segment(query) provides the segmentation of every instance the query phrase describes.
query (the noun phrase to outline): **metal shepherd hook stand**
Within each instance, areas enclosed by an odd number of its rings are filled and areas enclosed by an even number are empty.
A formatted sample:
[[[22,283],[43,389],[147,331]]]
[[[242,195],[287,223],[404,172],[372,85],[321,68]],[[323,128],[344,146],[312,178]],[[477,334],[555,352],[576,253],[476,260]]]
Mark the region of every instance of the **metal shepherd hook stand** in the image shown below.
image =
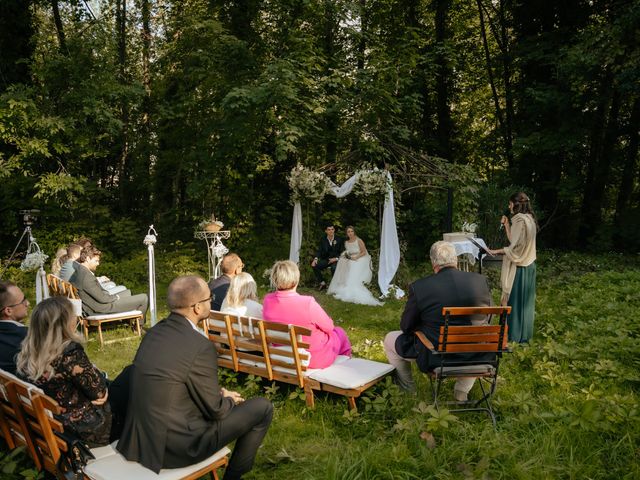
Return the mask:
[[[25,228],[9,259],[0,272],[0,279],[2,279],[4,274],[14,257],[24,238],[27,237],[27,251],[25,257],[20,266],[21,270],[26,271],[30,271],[37,268],[36,279],[36,304],[42,300],[49,297],[49,293],[44,268],[44,263],[48,256],[44,254],[33,236],[31,227],[35,221],[40,211],[36,209],[29,210],[21,210],[20,213],[23,217]]]
[[[149,286],[149,301],[151,320],[151,326],[154,326],[157,322],[156,297],[155,270],[155,265],[154,246],[157,240],[156,238],[157,234],[153,225],[150,225],[147,235],[146,235],[143,243],[148,246]]]

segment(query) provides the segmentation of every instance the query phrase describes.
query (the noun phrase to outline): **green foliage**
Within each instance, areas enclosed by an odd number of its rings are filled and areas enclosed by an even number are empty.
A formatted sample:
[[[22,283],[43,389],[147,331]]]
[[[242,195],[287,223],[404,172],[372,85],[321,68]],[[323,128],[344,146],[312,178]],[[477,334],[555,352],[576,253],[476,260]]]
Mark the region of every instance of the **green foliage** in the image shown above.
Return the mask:
[[[24,468],[28,463],[24,446],[18,447],[10,451],[6,452],[4,442],[0,451],[0,471],[2,474],[3,478],[12,478],[17,475],[24,480],[36,480],[44,477],[44,472],[39,472],[34,468]]]

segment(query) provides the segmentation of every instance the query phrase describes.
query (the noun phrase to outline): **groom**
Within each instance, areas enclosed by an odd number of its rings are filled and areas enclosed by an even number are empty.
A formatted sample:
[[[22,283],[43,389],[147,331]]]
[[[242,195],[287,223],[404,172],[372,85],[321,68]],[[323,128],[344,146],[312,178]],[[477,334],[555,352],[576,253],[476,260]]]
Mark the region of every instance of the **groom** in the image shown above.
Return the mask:
[[[335,236],[335,229],[334,225],[330,224],[325,227],[325,234],[320,240],[319,248],[311,264],[318,284],[320,289],[326,288],[326,284],[322,275],[322,270],[330,267],[332,276],[335,272],[339,257],[344,249],[344,239]]]

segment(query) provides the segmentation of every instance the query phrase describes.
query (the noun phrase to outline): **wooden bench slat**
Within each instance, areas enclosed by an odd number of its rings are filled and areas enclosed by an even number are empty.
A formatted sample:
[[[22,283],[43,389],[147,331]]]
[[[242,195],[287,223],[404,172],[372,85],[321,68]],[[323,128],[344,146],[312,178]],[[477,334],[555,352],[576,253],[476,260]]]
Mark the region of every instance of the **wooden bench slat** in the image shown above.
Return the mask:
[[[495,315],[499,315],[504,311],[505,307],[497,306],[489,306],[485,307],[442,307],[442,315],[444,316],[448,313],[453,316],[459,316],[463,315],[465,316],[477,314],[482,314],[487,315],[491,314]],[[511,311],[511,307],[506,307],[507,312],[509,315]]]
[[[467,334],[488,333],[492,333],[499,334],[501,327],[500,325],[479,325],[475,326],[471,325],[466,325],[464,326],[449,326],[447,330],[449,334]],[[439,335],[443,335],[445,331],[445,327],[441,325]]]
[[[454,343],[472,343],[476,342],[493,343],[498,343],[500,336],[498,333],[492,334],[485,334],[479,333],[477,334],[448,334],[447,341],[449,344]],[[444,335],[440,335],[438,342],[439,344],[443,343],[444,339]]]
[[[441,345],[438,346],[438,351],[440,352],[452,352],[458,353],[471,352],[496,352],[499,350],[498,343],[489,343],[485,344],[446,344],[446,351],[443,350],[443,346]]]

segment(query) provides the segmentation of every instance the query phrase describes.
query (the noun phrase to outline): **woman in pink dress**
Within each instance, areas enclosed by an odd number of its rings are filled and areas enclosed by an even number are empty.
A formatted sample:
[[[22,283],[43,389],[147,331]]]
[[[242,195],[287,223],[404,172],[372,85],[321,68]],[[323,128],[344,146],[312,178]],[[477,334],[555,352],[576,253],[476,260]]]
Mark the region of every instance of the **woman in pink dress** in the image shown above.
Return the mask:
[[[271,283],[278,290],[265,296],[263,304],[263,318],[268,321],[305,327],[311,330],[311,335],[302,339],[310,345],[309,349],[311,356],[309,368],[324,368],[332,364],[338,355],[351,356],[351,345],[345,331],[339,327],[335,327],[332,320],[312,296],[303,296],[296,292],[300,276],[298,266],[292,261],[287,260],[275,262],[271,271]]]

